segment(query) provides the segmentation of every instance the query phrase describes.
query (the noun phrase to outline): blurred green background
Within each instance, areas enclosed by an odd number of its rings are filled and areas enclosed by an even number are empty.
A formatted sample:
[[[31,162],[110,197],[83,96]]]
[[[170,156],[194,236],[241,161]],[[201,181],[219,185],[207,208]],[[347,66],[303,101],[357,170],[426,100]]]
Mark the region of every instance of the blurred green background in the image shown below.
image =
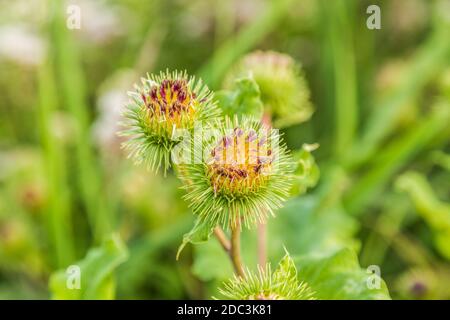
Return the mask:
[[[289,54],[302,64],[308,82],[315,111],[310,121],[284,130],[288,145],[296,149],[304,143],[320,143],[320,148],[314,153],[321,170],[320,183],[305,196],[291,200],[269,224],[270,257],[275,261],[283,254],[283,244],[293,254],[329,252],[345,246],[357,250],[361,266],[378,265],[394,299],[450,299],[450,1],[400,0],[383,1],[267,0],[103,0],[60,1],[56,0],[0,0],[0,298],[45,299],[50,297],[48,282],[51,274],[84,258],[90,248],[100,246],[103,239],[115,233],[119,252],[93,253],[90,258],[114,273],[116,298],[159,299],[210,298],[219,282],[230,274],[231,268],[215,239],[196,247],[188,246],[180,261],[175,262],[175,253],[184,233],[192,226],[193,220],[174,174],[164,178],[133,165],[123,154],[116,134],[121,111],[127,100],[127,91],[146,73],[168,69],[180,69],[202,77],[211,89],[220,89],[224,77],[231,66],[247,53],[256,50],[273,50]],[[381,30],[369,30],[366,26],[367,8],[372,3],[381,7]],[[69,3],[81,8],[81,28],[72,30],[66,27]],[[244,259],[253,252],[254,239],[244,235]]]

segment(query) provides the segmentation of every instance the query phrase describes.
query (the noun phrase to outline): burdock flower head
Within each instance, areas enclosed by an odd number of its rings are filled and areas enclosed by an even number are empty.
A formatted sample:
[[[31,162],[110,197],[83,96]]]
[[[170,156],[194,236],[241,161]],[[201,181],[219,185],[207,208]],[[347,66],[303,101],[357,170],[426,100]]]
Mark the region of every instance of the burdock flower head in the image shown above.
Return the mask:
[[[212,94],[201,81],[189,76],[184,72],[167,72],[156,75],[152,75],[143,78],[141,86],[135,86],[135,91],[128,93],[131,99],[124,113],[125,120],[123,124],[126,129],[121,132],[121,136],[130,136],[129,140],[124,143],[124,148],[129,151],[129,156],[134,158],[137,163],[143,162],[153,170],[157,171],[162,166],[165,172],[169,167],[173,148],[182,141],[184,135],[179,132],[185,130],[191,131],[196,123],[206,123],[218,116],[219,111],[212,99]]]
[[[242,59],[228,76],[225,85],[229,87],[233,84],[234,79],[251,74],[258,85],[261,93],[261,98],[266,113],[271,116],[276,127],[283,127],[306,121],[310,118],[313,110],[310,100],[310,92],[306,81],[301,71],[301,67],[288,55],[270,51],[267,52],[257,51],[246,56]]]
[[[188,192],[185,197],[191,204],[194,214],[198,215],[200,221],[211,227],[219,224],[226,229],[240,227],[241,220],[248,228],[257,221],[264,221],[268,214],[273,214],[273,210],[280,207],[285,198],[289,195],[289,189],[291,184],[290,175],[293,169],[291,158],[287,153],[285,145],[280,141],[280,137],[277,131],[263,127],[259,122],[247,118],[237,119],[231,119],[227,117],[224,121],[218,123],[210,138],[204,140],[202,144],[204,157],[201,163],[189,164],[183,167],[180,171]]]
[[[236,275],[230,280],[224,283],[222,288],[219,288],[219,292],[226,298],[236,300],[314,300],[314,293],[307,283],[299,281],[297,277],[297,271],[294,262],[286,252],[285,256],[280,262],[277,269],[272,273],[270,265],[268,263],[265,268],[259,267],[258,272],[252,272],[248,269],[244,272],[246,276],[242,277]]]

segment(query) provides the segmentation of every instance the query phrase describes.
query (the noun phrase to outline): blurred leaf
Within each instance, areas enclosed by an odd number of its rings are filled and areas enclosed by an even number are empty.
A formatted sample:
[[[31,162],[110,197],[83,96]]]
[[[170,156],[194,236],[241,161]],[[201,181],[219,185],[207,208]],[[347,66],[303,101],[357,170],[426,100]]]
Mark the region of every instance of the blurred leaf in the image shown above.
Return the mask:
[[[433,162],[437,164],[446,170],[450,172],[450,154],[447,154],[441,151],[435,151],[434,153],[433,151],[432,158]]]
[[[169,250],[168,248],[174,248],[179,242],[182,235],[192,226],[193,218],[191,214],[186,214],[181,216],[175,221],[164,226],[156,230],[151,230],[143,237],[137,239],[129,244],[129,258],[126,262],[119,266],[117,275],[118,287],[118,292],[121,297],[127,298],[134,297],[136,290],[150,278],[152,274],[156,273],[155,269],[161,268],[160,254]],[[175,256],[170,255],[169,260],[174,261]]]
[[[399,275],[394,283],[394,287],[402,299],[441,300],[446,300],[450,299],[450,271],[447,266],[444,265],[439,267],[427,268],[414,267]]]
[[[344,249],[335,253],[326,256],[315,254],[297,257],[295,260],[299,273],[300,280],[307,282],[310,287],[315,291],[315,296],[319,299],[330,299],[371,300],[390,299],[389,293],[386,285],[383,280],[372,273],[364,270],[360,266],[356,254],[352,251],[348,249]],[[380,280],[380,289],[373,288],[371,287]]]
[[[429,184],[424,176],[415,172],[407,172],[397,179],[396,184],[399,189],[408,193],[415,205],[418,212],[433,231],[435,245],[437,249],[442,255],[448,259],[450,259],[450,204],[441,202],[435,195],[430,184]]]
[[[65,269],[58,271],[51,276],[49,284],[53,299],[113,299],[115,296],[115,287],[114,270],[127,259],[128,253],[125,246],[118,236],[113,236],[104,242],[101,247],[97,247],[90,250],[84,259],[74,264],[80,268],[80,289],[69,289],[67,285],[68,276]]]
[[[230,90],[226,90],[220,91],[215,95],[219,102],[219,106],[222,108],[224,115],[232,116],[237,115],[250,115],[257,119],[261,118],[263,114],[263,105],[260,98],[260,90],[257,84],[251,75],[248,77],[240,78],[235,80],[233,88]]]
[[[228,256],[224,251],[216,239],[212,239],[204,244],[195,247],[195,252],[192,270],[193,274],[200,278],[201,280],[206,281],[218,280],[219,282],[224,280],[230,278],[233,273],[233,269]],[[242,242],[243,248],[243,254],[245,253],[244,244]]]
[[[318,148],[317,144],[310,145],[304,144],[301,150],[294,152],[293,156],[296,163],[297,167],[294,173],[295,174],[295,178],[293,182],[293,186],[291,192],[292,195],[301,195],[306,192],[308,188],[314,187],[317,183],[319,179],[320,175],[320,171],[318,166],[316,163],[314,157],[311,152]]]
[[[275,219],[269,221],[269,241],[272,254],[276,253],[280,254],[281,249],[284,245],[292,255],[306,254],[315,252],[326,253],[334,252],[343,248],[348,247],[355,249],[359,249],[359,242],[354,238],[359,226],[355,219],[349,216],[338,204],[322,209],[318,207],[319,203],[317,194],[294,199],[286,203],[285,207],[279,210]]]

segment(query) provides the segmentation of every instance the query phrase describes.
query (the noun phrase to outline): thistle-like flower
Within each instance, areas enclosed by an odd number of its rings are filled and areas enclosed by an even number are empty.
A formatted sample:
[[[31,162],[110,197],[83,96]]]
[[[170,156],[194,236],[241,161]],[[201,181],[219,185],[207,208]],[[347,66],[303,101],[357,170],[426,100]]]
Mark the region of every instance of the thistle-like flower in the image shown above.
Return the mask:
[[[236,276],[224,283],[222,288],[219,288],[219,292],[226,298],[236,300],[314,300],[314,292],[307,283],[298,280],[297,271],[294,262],[286,252],[285,256],[280,262],[277,269],[272,274],[270,264],[267,264],[265,268],[259,267],[257,272],[252,272],[246,268],[245,273],[245,277]]]
[[[204,158],[202,162],[181,166],[180,175],[188,192],[185,197],[191,204],[194,214],[198,215],[200,221],[212,227],[219,224],[226,229],[238,227],[241,221],[248,227],[258,221],[263,222],[268,214],[273,214],[274,209],[279,208],[284,200],[288,197],[291,184],[290,174],[293,170],[292,160],[280,138],[276,130],[265,128],[257,121],[247,118],[238,119],[237,116],[233,119],[226,117],[224,121],[218,123],[211,139],[203,139],[202,144]]]
[[[225,86],[229,87],[233,85],[234,79],[251,74],[258,85],[261,92],[261,99],[264,105],[265,111],[271,116],[276,127],[284,127],[305,121],[309,119],[313,111],[312,105],[310,101],[310,92],[306,80],[302,74],[300,65],[296,63],[294,59],[287,55],[271,51],[266,52],[258,51],[246,56],[238,63],[230,74],[226,77]]]
[[[165,173],[171,164],[171,153],[174,147],[181,142],[185,135],[179,132],[187,129],[190,133],[197,123],[207,123],[218,116],[220,112],[213,100],[213,95],[201,81],[189,76],[184,72],[167,72],[156,75],[149,75],[141,80],[142,86],[135,85],[135,91],[129,92],[130,100],[123,115],[126,120],[121,124],[126,128],[119,135],[131,137],[122,146],[128,151],[130,157],[134,158],[136,163],[144,163],[156,172],[162,166]]]

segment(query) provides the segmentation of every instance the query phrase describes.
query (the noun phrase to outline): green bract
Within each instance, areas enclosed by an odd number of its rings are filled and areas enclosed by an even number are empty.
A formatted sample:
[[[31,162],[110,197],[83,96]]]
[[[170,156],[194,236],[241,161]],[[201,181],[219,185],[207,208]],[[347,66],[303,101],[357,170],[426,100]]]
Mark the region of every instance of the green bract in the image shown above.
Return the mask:
[[[264,105],[265,111],[271,116],[276,127],[285,127],[308,120],[313,112],[308,85],[302,74],[300,66],[288,55],[270,51],[266,52],[258,51],[248,55],[241,60],[226,79],[225,84],[228,88],[232,86],[236,78],[252,75],[258,86],[261,93],[261,99]]]
[[[236,300],[314,300],[314,293],[307,283],[299,281],[297,277],[297,271],[294,262],[287,253],[280,262],[277,269],[272,273],[270,265],[268,263],[265,268],[259,267],[257,272],[252,272],[247,269],[244,278],[236,276],[230,280],[224,283],[223,287],[219,289],[220,293],[226,298]]]
[[[181,142],[184,136],[180,131],[192,131],[195,125],[209,122],[219,115],[219,110],[213,100],[213,95],[201,81],[189,76],[184,72],[167,72],[156,75],[149,75],[141,80],[141,86],[135,85],[135,91],[129,92],[130,100],[123,115],[125,119],[122,124],[126,128],[119,134],[130,138],[122,145],[137,163],[144,163],[156,172],[162,166],[165,173],[171,164],[171,153],[174,147]]]

